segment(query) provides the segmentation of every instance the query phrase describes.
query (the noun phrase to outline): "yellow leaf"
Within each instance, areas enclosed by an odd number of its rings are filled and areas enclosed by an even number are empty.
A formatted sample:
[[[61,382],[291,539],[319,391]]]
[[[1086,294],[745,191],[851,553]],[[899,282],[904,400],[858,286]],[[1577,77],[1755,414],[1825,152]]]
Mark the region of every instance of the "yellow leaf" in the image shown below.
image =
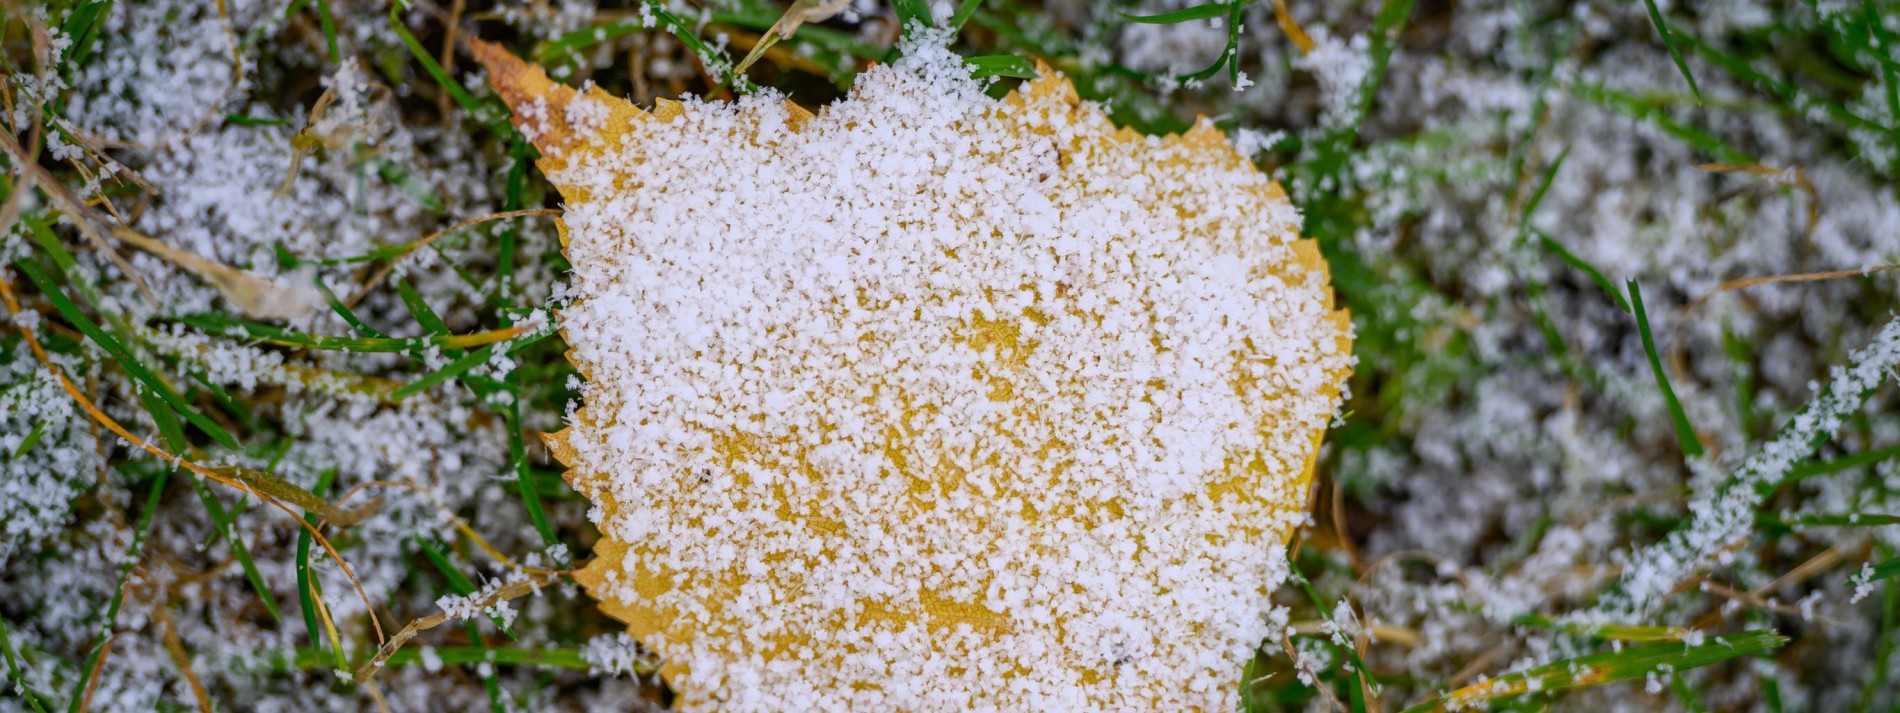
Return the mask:
[[[860,74],[850,97],[812,114],[785,100],[662,102],[650,113],[595,88],[576,93],[490,44],[474,48],[566,202],[561,235],[575,274],[563,329],[586,385],[569,428],[546,439],[603,532],[593,562],[578,577],[603,608],[658,654],[682,710],[1231,710],[1243,664],[1270,630],[1267,592],[1285,573],[1284,544],[1303,514],[1319,444],[1351,365],[1348,317],[1334,308],[1325,264],[1284,194],[1205,120],[1182,136],[1148,137],[1115,127],[1052,69],[1002,100],[987,98],[945,47],[912,43],[901,60]]]

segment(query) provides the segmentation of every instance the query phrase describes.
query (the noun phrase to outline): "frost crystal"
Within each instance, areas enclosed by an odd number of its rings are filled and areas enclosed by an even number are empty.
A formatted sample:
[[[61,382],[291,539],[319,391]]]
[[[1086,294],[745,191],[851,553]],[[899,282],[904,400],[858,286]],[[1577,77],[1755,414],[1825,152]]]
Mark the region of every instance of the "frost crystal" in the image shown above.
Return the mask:
[[[597,636],[589,640],[581,651],[581,656],[589,665],[592,672],[605,675],[637,674],[650,671],[659,665],[653,653],[642,647],[636,639],[625,633]]]

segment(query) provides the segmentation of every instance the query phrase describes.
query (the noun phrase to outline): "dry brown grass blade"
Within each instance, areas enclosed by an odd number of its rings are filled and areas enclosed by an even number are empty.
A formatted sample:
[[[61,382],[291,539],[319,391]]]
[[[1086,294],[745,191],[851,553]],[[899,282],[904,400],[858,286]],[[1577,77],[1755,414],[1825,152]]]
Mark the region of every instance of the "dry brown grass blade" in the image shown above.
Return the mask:
[[[132,279],[139,290],[155,306],[160,302],[142,275],[111,246],[95,225],[96,218],[86,203],[29,155],[11,134],[0,131],[0,148],[11,157],[15,165],[36,181],[43,192],[63,207],[83,234],[127,276]]]
[[[141,250],[164,259],[191,273],[214,288],[228,301],[249,317],[262,320],[288,320],[306,316],[321,305],[321,297],[312,289],[306,290],[280,284],[168,244],[123,226],[113,226],[113,236]]]
[[[783,68],[787,68],[820,77],[827,76],[827,70],[817,63],[808,58],[800,56],[784,47],[773,44],[777,41],[770,32],[759,34],[732,26],[718,25],[717,30],[726,34],[732,47],[755,52],[761,44],[771,44],[766,50],[762,51],[762,57]],[[643,96],[636,90],[636,96]]]
[[[413,620],[395,635],[383,643],[375,657],[358,668],[353,675],[358,683],[368,683],[382,668],[385,662],[410,639],[424,631],[437,627],[453,619],[448,613],[443,612]],[[504,585],[473,601],[483,608],[524,596],[558,579],[560,573],[547,572],[540,574],[531,574],[525,579]]]
[[[319,392],[341,395],[347,394],[375,399],[384,404],[397,403],[390,395],[405,384],[389,378],[336,371],[293,363],[285,362],[279,365],[286,378],[281,380],[264,378],[269,374],[260,374],[259,382],[287,386]],[[191,344],[181,349],[153,337],[162,333],[147,327],[136,327],[137,334],[149,341],[158,352],[196,365],[201,368],[208,367],[217,356],[209,344]]]
[[[1900,265],[1880,265],[1855,269],[1793,274],[1737,278],[1723,282],[1714,289],[1690,302],[1679,311],[1680,316],[1693,313],[1711,299],[1723,293],[1771,284],[1819,281],[1869,275],[1900,269]],[[1679,372],[1688,372],[1680,331],[1687,320],[1678,318],[1671,329],[1673,346],[1671,346],[1669,356],[1672,368]]]
[[[1835,547],[1830,547],[1773,580],[1745,593],[1746,601],[1762,601],[1779,587],[1788,584],[1803,582],[1835,567],[1849,559],[1849,554]],[[1727,609],[1718,607],[1697,619],[1691,626],[1696,629],[1711,629],[1725,618]]]
[[[239,466],[221,466],[210,469],[232,481],[240,482],[251,489],[316,514],[328,522],[344,527],[355,524],[374,512],[381,500],[376,500],[357,508],[346,510],[319,497],[309,491],[267,473]]]
[[[1818,219],[1820,200],[1817,189],[1800,168],[1780,168],[1757,164],[1705,163],[1694,166],[1699,170],[1715,173],[1743,173],[1762,177],[1771,184],[1793,185],[1808,195],[1807,226],[1803,236],[1811,241]]]
[[[334,87],[325,90],[315,102],[306,118],[304,125],[292,139],[293,154],[285,178],[280,184],[275,194],[279,199],[288,196],[293,188],[303,164],[316,150],[322,142],[311,134],[311,130],[323,117],[336,95]]]
[[[453,0],[447,20],[443,24],[445,34],[439,55],[438,62],[448,76],[455,76],[457,54],[455,50],[458,43],[461,20],[466,10],[466,0]],[[442,92],[438,98],[438,111],[443,118],[451,116],[454,109],[453,97],[448,92]]]
[[[134,169],[114,161],[93,143],[93,139],[58,117],[53,117],[54,128],[62,130],[71,142],[89,154],[97,165],[104,166],[109,164],[113,167],[107,177],[123,186],[128,180],[135,186],[149,194],[155,195],[161,192],[148,182]],[[76,157],[68,160],[83,172],[84,166]]]
[[[1508,639],[1493,646],[1461,667],[1448,681],[1451,685],[1458,685],[1476,676],[1493,665],[1509,648],[1510,641]]]
[[[1723,282],[1710,292],[1699,297],[1684,308],[1684,312],[1692,312],[1710,299],[1722,293],[1770,284],[1821,281],[1859,276],[1865,276],[1900,269],[1900,265],[1891,264],[1852,269],[1806,273],[1738,278]]]
[[[385,697],[379,685],[372,681],[367,683],[366,688],[370,695],[373,702],[376,706],[378,713],[393,713],[387,702]]]
[[[735,76],[742,74],[780,40],[788,39],[806,22],[819,22],[829,19],[851,5],[852,0],[797,0],[764,34],[732,72]]]
[[[1425,642],[1424,636],[1414,629],[1381,624],[1369,624],[1365,628],[1372,638],[1382,642],[1388,642],[1407,647],[1423,646]],[[1313,635],[1323,633],[1326,622],[1318,620],[1309,620],[1288,624],[1294,634],[1304,635]]]
[[[95,421],[129,444],[152,455],[214,481],[253,495],[290,516],[293,521],[313,535],[313,539],[334,559],[352,584],[365,606],[379,641],[386,638],[367,593],[347,562],[315,525],[311,524],[284,503],[239,481],[228,478],[179,454],[174,454],[147,440],[135,436],[119,422],[104,412],[72,382],[59,365],[52,360],[28,324],[16,321],[15,326],[31,350],[71,398]],[[12,315],[22,311],[9,279],[0,279],[0,300]]]
[[[1311,53],[1315,47],[1315,42],[1293,18],[1285,0],[1273,0],[1273,7],[1276,20],[1282,30],[1303,54]]]
[[[1282,650],[1287,656],[1289,661],[1297,662],[1302,659],[1292,641],[1293,631],[1283,631],[1281,638]],[[1314,686],[1329,704],[1329,710],[1349,710],[1335,694],[1331,686]]]
[[[116,639],[116,633],[108,634],[102,645],[99,657],[88,671],[87,683],[77,709],[82,712],[90,710],[90,705],[99,679],[98,675],[110,655],[113,643]]]
[[[222,118],[224,112],[220,110],[245,81],[244,62],[241,55],[242,44],[229,17],[224,0],[217,0],[216,4],[221,26],[229,43],[233,62],[230,79],[221,92],[219,98],[190,126],[181,132],[149,144],[121,141],[104,141],[75,132],[73,137],[103,145],[118,148],[136,149],[147,152],[155,152],[172,147],[196,135],[214,122]]]
[[[153,608],[151,617],[160,624],[163,642],[174,663],[183,674],[202,713],[212,713],[214,709],[206,690],[190,663],[190,658],[179,636],[169,611],[169,602],[162,602]]]
[[[346,306],[353,307],[370,292],[374,290],[393,271],[394,267],[408,256],[447,235],[481,223],[523,217],[536,216],[559,215],[561,211],[557,209],[524,209],[491,214],[461,221],[446,228],[436,231],[409,245],[401,252],[385,261],[381,268],[345,301]]]
[[[1335,537],[1342,550],[1346,553],[1354,572],[1365,572],[1365,562],[1358,548],[1351,538],[1347,529],[1343,490],[1336,474],[1329,474],[1328,485],[1331,492],[1331,501],[1330,516]]]

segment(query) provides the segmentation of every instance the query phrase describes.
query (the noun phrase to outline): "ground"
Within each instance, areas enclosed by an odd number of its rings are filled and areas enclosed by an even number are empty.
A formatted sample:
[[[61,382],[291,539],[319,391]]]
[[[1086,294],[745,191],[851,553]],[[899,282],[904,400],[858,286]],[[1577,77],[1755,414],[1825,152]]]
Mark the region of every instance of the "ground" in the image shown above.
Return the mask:
[[[663,99],[779,92],[807,108],[838,100],[869,67],[893,64],[906,22],[934,25],[997,97],[1048,65],[1121,124],[1153,136],[1186,131],[1202,116],[1287,192],[1352,318],[1354,371],[1318,458],[1310,518],[1294,537],[1257,656],[1228,677],[1246,710],[1483,707],[1517,710],[1887,710],[1900,704],[1899,427],[1889,377],[1900,356],[1892,264],[1899,263],[1900,9],[1883,2],[1311,2],[865,1],[807,23],[739,74],[736,66],[789,8],[765,2],[473,2],[13,0],[3,11],[5,197],[0,212],[6,324],[0,362],[0,710],[650,709],[671,701],[649,655],[574,584],[549,574],[588,558],[600,531],[540,438],[567,425],[583,391],[558,326],[574,289],[552,218],[563,203],[465,47],[473,36],[646,108]],[[446,616],[369,669],[381,639]]]

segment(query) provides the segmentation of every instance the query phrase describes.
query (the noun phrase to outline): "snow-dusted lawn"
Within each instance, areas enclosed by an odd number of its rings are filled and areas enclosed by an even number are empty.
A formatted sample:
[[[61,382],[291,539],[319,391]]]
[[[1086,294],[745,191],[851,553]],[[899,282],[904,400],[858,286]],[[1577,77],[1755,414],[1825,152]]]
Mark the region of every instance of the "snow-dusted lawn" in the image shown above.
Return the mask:
[[[800,709],[803,701],[1028,703],[1082,698],[1107,711],[1228,702],[1250,709],[1887,710],[1900,704],[1900,426],[1891,378],[1900,359],[1893,264],[1900,261],[1900,8],[1853,2],[1180,2],[799,3],[807,23],[739,76],[734,67],[788,8],[756,0],[614,2],[34,0],[2,3],[0,271],[0,710],[479,710]],[[549,171],[546,106],[509,109],[467,49],[473,36],[639,106],[710,93],[672,120],[687,130]],[[1093,112],[1150,136],[1217,129],[1252,164],[1174,170],[1054,147],[998,117],[1041,59],[1093,106],[1036,115],[1052,133]],[[1326,259],[1338,305],[1351,311],[1353,373],[1337,411],[1324,377],[1341,365],[1309,265],[1283,256],[1295,220]],[[1240,509],[1210,475],[1234,460],[1298,504],[1311,431],[1327,422],[1306,511]],[[594,561],[596,550],[674,573],[670,591],[652,574],[583,587],[561,574]],[[596,131],[623,117],[584,103],[562,106],[559,125]],[[902,19],[936,24],[898,52]],[[928,617],[861,602],[936,602]],[[779,97],[827,114],[796,121]],[[952,486],[896,483],[914,470]],[[1263,200],[1264,175],[1291,201]]]

